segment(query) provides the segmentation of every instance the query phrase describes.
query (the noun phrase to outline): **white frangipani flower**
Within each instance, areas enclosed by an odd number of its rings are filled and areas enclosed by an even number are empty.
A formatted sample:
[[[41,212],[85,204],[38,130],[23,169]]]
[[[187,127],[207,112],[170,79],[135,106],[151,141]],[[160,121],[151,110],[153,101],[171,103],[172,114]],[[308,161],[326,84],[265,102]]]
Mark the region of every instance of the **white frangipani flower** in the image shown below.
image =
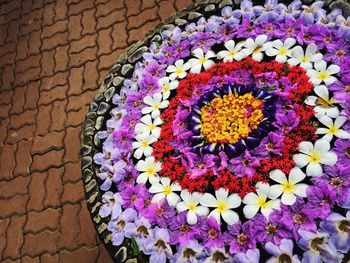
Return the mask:
[[[259,181],[256,185],[256,193],[250,192],[252,193],[248,193],[245,197],[244,196],[243,203],[247,205],[243,208],[243,212],[246,218],[249,219],[255,216],[259,210],[260,209],[261,209],[261,213],[267,218],[268,218],[270,214],[274,209],[278,209],[280,206],[280,200],[278,199],[273,199],[274,195],[273,197],[270,192],[270,188],[269,184],[260,182]],[[268,200],[268,198],[272,199],[274,200]]]
[[[205,70],[209,69],[211,66],[215,64],[216,63],[212,60],[209,59],[212,58],[216,57],[216,55],[213,51],[209,50],[205,55],[201,48],[196,48],[192,53],[195,58],[190,59],[188,62],[191,66],[190,72],[195,74],[201,72],[203,66]]]
[[[169,77],[171,81],[177,78],[178,78],[182,79],[186,77],[187,73],[186,71],[190,68],[190,64],[189,63],[185,63],[184,65],[184,61],[183,59],[179,59],[181,60],[177,60],[174,64],[176,65],[169,65],[166,70],[166,72],[171,73]]]
[[[156,139],[154,136],[146,133],[140,133],[135,136],[135,139],[138,141],[133,142],[132,145],[133,149],[136,149],[134,153],[134,157],[138,159],[140,159],[143,155],[148,156],[150,156],[152,153],[153,149],[150,145],[157,140]]]
[[[180,191],[181,191],[181,187],[177,182],[171,183],[170,179],[167,177],[161,177],[159,182],[153,183],[149,189],[149,193],[155,194],[152,198],[152,202],[154,203],[158,203],[161,199],[166,198],[167,201],[170,206],[174,206],[179,202],[180,198],[178,194],[177,194],[173,192]]]
[[[156,159],[152,156],[148,156],[145,160],[139,160],[137,164],[136,165],[136,169],[141,172],[138,176],[136,180],[137,184],[144,184],[148,181],[152,184],[159,182],[159,177],[157,173],[161,170],[161,163],[155,160]]]
[[[338,107],[334,104],[338,102],[333,98],[329,98],[329,91],[328,89],[325,85],[315,86],[314,91],[317,96],[308,96],[305,101],[306,105],[314,106],[315,115],[317,118],[321,118],[321,117],[326,115],[330,117],[334,118],[338,117],[340,112],[339,111]]]
[[[276,56],[275,60],[282,63],[286,62],[288,57],[291,57],[291,51],[292,53],[291,47],[293,47],[295,45],[296,41],[294,38],[287,38],[284,42],[284,43],[280,40],[279,39],[275,40],[271,43],[271,47],[267,49],[265,53],[269,56]]]
[[[350,133],[342,129],[340,129],[342,126],[347,120],[348,119],[344,116],[338,116],[333,122],[333,119],[327,116],[322,116],[324,117],[319,118],[319,120],[322,124],[326,126],[328,128],[319,128],[316,130],[316,134],[326,134],[321,138],[330,142],[333,138],[333,136],[335,136],[342,139],[350,139]]]
[[[143,101],[148,106],[143,108],[141,112],[143,113],[141,114],[146,114],[151,113],[151,117],[154,119],[159,116],[160,116],[160,109],[163,109],[169,106],[169,101],[167,100],[162,100],[162,95],[161,93],[157,93],[152,96],[154,97],[148,96],[146,96]]]
[[[299,167],[295,167],[290,170],[288,180],[284,173],[281,170],[277,169],[270,172],[270,178],[280,184],[270,185],[270,196],[274,195],[275,198],[279,197],[282,193],[281,203],[288,205],[293,205],[296,200],[296,196],[306,197],[306,191],[308,184],[300,183],[306,176]]]
[[[263,58],[263,52],[267,50],[267,49],[271,47],[271,42],[266,42],[267,40],[267,36],[265,35],[260,35],[255,38],[256,39],[249,38],[246,40],[245,45],[246,48],[241,51],[247,56],[252,55],[252,58],[257,61],[261,61]]]
[[[321,53],[317,53],[317,46],[313,43],[308,45],[305,51],[305,54],[303,49],[301,46],[297,46],[293,48],[291,54],[291,58],[287,61],[290,65],[295,66],[300,64],[301,67],[307,70],[312,68],[312,63],[318,62],[322,60],[323,56]]]
[[[306,166],[306,174],[309,176],[321,176],[323,172],[322,165],[320,164],[330,165],[334,165],[337,161],[337,156],[335,152],[330,151],[330,143],[326,140],[320,139],[315,142],[314,146],[310,141],[304,141],[299,144],[299,148],[300,154],[294,154],[293,159],[297,166],[301,168]]]
[[[311,69],[307,70],[307,74],[310,78],[310,81],[316,86],[322,83],[323,82],[327,85],[334,83],[337,79],[336,77],[332,76],[340,71],[340,67],[337,65],[330,65],[328,68],[326,62],[322,60],[314,63],[314,68],[316,69]]]
[[[160,127],[157,127],[162,124],[162,119],[161,121],[160,117],[156,117],[153,121],[150,114],[143,116],[141,119],[141,123],[136,124],[135,127],[135,133],[138,134],[142,133],[146,133],[147,135],[152,134],[154,137],[159,138],[161,129]]]
[[[234,40],[230,40],[226,42],[225,43],[224,45],[227,50],[225,50],[218,52],[217,57],[219,59],[223,59],[224,62],[231,62],[234,60],[242,60],[246,55],[242,52],[241,51],[245,44],[244,40],[236,44]]]
[[[239,207],[241,203],[241,198],[236,193],[229,195],[229,192],[223,188],[219,188],[221,189],[215,191],[215,198],[212,194],[206,193],[202,197],[200,202],[202,206],[216,208],[208,215],[214,217],[219,224],[221,221],[221,216],[226,223],[230,225],[238,222],[239,218],[238,214],[230,209]]]
[[[166,77],[164,77],[159,80],[159,83],[161,87],[161,91],[163,95],[163,99],[165,100],[169,98],[171,90],[173,90],[177,88],[179,84],[179,81],[177,80],[170,81],[170,78]]]
[[[199,204],[202,197],[202,195],[196,192],[190,193],[186,190],[183,190],[180,195],[182,200],[182,202],[177,203],[177,209],[179,212],[188,211],[187,214],[187,222],[191,225],[196,224],[197,222],[197,215],[200,216],[204,216],[208,215],[209,211],[210,210],[206,207],[200,206]]]

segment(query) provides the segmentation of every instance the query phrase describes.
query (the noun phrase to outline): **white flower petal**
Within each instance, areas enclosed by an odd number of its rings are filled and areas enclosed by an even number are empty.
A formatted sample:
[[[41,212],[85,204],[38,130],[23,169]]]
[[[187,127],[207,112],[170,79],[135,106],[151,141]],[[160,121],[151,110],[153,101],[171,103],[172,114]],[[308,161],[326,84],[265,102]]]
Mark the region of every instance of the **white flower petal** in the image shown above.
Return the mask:
[[[236,208],[240,206],[241,204],[241,199],[238,194],[234,193],[235,194],[231,194],[227,199],[228,207],[231,208]]]
[[[281,170],[277,169],[270,172],[270,178],[275,181],[281,184],[285,183],[286,181],[287,183],[287,179],[285,175]]]
[[[307,195],[306,196],[306,192],[308,185],[306,184],[297,184],[296,186],[295,184],[295,189],[294,194],[301,197],[306,197]]]
[[[294,154],[293,157],[293,159],[295,163],[297,166],[302,168],[302,167],[306,166],[309,162],[309,156],[304,154]]]
[[[189,211],[187,214],[187,217],[186,217],[188,224],[193,225],[197,223],[197,215],[193,212]]]
[[[247,205],[243,208],[243,212],[246,218],[249,219],[255,216],[257,213],[259,209],[259,206],[255,205]]]
[[[309,176],[321,176],[322,174],[322,168],[321,164],[317,163],[310,163],[306,168],[306,174]]]
[[[292,193],[284,193],[281,198],[281,202],[286,205],[293,205],[296,201],[296,196]]]
[[[221,214],[224,221],[229,225],[235,224],[239,221],[239,217],[237,213],[231,210],[227,210],[221,213]]]
[[[337,157],[336,153],[332,152],[329,152],[322,154],[321,158],[320,163],[327,165],[335,165],[337,161]]]
[[[295,184],[303,180],[306,176],[302,170],[298,167],[293,167],[290,172],[289,175],[288,181],[294,184]]]
[[[200,201],[201,205],[208,207],[216,207],[217,200],[216,199],[212,194],[206,193],[202,196],[202,197]]]

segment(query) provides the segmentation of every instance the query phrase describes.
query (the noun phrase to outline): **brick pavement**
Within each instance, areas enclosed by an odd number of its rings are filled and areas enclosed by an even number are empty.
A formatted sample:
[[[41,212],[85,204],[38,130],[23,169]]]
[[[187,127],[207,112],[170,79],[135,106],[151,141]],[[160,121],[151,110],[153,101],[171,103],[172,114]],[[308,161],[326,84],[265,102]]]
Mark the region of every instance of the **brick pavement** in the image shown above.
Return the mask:
[[[88,105],[102,81],[117,58],[129,46],[163,19],[175,12],[186,7],[191,0],[36,0],[0,0],[0,175],[0,262],[74,262],[112,262],[96,234],[87,210],[80,170],[79,154],[81,127]]]

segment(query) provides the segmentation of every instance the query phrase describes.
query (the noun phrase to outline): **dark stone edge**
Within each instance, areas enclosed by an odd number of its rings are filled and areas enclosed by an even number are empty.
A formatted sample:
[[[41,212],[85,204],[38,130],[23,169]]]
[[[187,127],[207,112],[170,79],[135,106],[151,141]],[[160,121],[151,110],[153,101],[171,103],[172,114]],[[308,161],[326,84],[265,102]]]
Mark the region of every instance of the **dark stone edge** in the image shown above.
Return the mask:
[[[109,113],[113,105],[111,101],[113,95],[120,91],[123,84],[123,80],[131,76],[135,63],[142,58],[142,54],[148,50],[149,43],[154,40],[159,42],[161,39],[159,33],[165,29],[170,29],[176,26],[182,26],[187,23],[196,20],[203,15],[208,16],[214,14],[216,10],[228,5],[236,7],[242,0],[199,0],[197,3],[189,5],[186,9],[180,11],[163,21],[145,35],[141,40],[134,44],[123,54],[118,59],[101,85],[97,95],[94,98],[88,109],[85,119],[81,141],[81,162],[82,176],[87,204],[94,226],[100,238],[106,247],[109,253],[115,262],[124,262],[129,263],[144,262],[148,261],[147,257],[141,252],[137,257],[132,253],[130,239],[125,239],[121,246],[116,247],[111,243],[111,235],[107,228],[108,218],[102,218],[97,214],[102,204],[102,195],[99,189],[98,180],[96,175],[98,168],[93,161],[93,155],[101,149],[102,142],[95,136],[97,131],[105,130],[105,118],[109,118]],[[340,0],[324,0],[325,4],[331,9],[340,8],[345,12],[344,16],[350,15],[350,4]],[[254,1],[255,4],[261,4],[265,1]],[[311,0],[304,0],[305,4],[310,4]]]

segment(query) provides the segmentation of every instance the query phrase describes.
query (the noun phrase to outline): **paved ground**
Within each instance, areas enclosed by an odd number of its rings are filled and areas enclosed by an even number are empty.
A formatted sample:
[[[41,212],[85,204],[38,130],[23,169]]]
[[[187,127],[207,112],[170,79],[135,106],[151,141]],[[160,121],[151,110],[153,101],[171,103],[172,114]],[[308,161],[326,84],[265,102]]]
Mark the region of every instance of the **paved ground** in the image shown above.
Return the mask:
[[[0,262],[110,262],[109,257],[97,237],[87,210],[81,178],[79,158],[79,147],[82,122],[88,105],[106,74],[121,53],[161,20],[178,10],[184,8],[192,0],[167,0],[163,1],[149,0],[41,0],[0,0],[0,162]]]

